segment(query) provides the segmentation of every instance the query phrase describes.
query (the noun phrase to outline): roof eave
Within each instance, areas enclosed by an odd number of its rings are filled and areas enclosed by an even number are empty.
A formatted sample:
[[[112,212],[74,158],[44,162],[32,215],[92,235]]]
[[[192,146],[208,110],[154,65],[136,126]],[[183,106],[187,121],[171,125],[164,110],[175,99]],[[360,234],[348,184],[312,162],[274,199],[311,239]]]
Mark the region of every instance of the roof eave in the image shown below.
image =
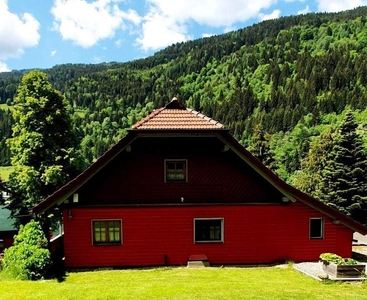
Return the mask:
[[[197,128],[193,129],[187,128],[183,129],[177,128],[163,128],[157,129],[151,128],[153,129],[129,129],[128,132],[141,133],[153,133],[157,132],[162,133],[173,133],[171,132],[180,133],[199,133],[204,132],[202,133],[209,132],[228,132],[231,130],[224,128]]]
[[[352,219],[344,214],[333,208],[328,206],[322,202],[288,184],[280,178],[263,164],[262,162],[252,155],[231,135],[229,133],[225,133],[222,137],[224,142],[238,155],[248,164],[273,186],[283,194],[294,201],[300,201],[315,209],[329,217],[333,220],[338,221],[347,227],[364,235],[367,234],[367,227]]]
[[[69,197],[77,190],[83,185],[113,159],[127,147],[136,137],[135,133],[129,133],[124,137],[116,144],[104,153],[97,161],[93,163],[86,169],[76,177],[56,191],[30,210],[33,213],[37,214],[42,213],[48,210],[57,204],[59,205]]]

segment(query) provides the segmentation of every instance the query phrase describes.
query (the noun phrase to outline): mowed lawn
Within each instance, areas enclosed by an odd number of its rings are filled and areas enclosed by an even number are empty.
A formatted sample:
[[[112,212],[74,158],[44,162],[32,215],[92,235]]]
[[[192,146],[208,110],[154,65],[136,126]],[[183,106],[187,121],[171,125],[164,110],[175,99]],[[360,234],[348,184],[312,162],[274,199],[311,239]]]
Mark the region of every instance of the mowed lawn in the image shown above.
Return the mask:
[[[296,271],[291,267],[286,268],[274,267],[239,268],[220,268],[190,269],[183,267],[171,268],[139,269],[68,273],[64,281],[59,283],[55,280],[34,282],[26,281],[8,281],[4,278],[4,274],[0,274],[1,299],[119,299],[255,299],[344,299],[367,299],[367,284],[359,282],[350,283],[330,282],[319,282]]]

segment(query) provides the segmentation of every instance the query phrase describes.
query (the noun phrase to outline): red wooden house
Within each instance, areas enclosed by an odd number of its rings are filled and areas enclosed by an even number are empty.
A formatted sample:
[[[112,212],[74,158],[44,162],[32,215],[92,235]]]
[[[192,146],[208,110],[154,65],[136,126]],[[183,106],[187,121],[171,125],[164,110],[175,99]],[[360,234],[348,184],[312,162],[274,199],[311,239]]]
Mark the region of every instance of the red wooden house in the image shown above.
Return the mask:
[[[238,143],[223,125],[193,110],[186,108],[175,99],[166,106],[156,110],[133,126],[129,133],[80,175],[50,196],[32,210],[37,214],[57,208],[62,210],[64,227],[64,241],[65,263],[67,268],[148,266],[159,265],[186,265],[190,255],[205,254],[211,264],[250,264],[267,263],[290,260],[295,261],[316,261],[322,252],[333,252],[345,257],[351,257],[353,231],[367,234],[367,228],[328,206],[290,186],[280,179]]]

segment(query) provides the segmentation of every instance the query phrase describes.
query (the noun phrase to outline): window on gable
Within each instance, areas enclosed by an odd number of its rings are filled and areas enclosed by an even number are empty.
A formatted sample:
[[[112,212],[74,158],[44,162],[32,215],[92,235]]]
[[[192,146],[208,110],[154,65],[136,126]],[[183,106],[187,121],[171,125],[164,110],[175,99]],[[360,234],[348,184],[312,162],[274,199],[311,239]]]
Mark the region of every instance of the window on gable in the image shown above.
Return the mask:
[[[311,218],[309,221],[309,238],[312,239],[323,239],[324,237],[324,222],[323,218]]]
[[[187,160],[174,160],[169,159],[165,160],[165,182],[187,182]]]
[[[223,219],[221,218],[218,218],[214,219],[194,219],[194,242],[196,243],[215,242],[223,242]]]
[[[122,244],[121,224],[121,220],[93,220],[92,222],[93,240],[93,245],[116,244]]]

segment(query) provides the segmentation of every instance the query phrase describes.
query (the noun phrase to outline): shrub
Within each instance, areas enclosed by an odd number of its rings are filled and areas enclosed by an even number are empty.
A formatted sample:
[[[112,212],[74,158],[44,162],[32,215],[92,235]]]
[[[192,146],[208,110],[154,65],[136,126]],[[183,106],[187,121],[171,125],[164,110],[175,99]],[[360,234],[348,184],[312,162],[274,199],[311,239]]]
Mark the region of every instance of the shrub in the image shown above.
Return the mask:
[[[332,253],[323,253],[318,257],[324,262],[322,263],[328,264],[332,263],[340,265],[356,265],[357,263],[357,261],[353,259],[350,258],[344,259],[340,256],[336,254]]]
[[[49,278],[51,275],[52,263],[50,253],[47,247],[47,240],[43,232],[39,223],[33,220],[24,226],[21,226],[18,235],[15,236],[14,241],[14,246],[11,247],[5,250],[3,262],[4,270],[16,278],[21,279],[37,280]]]

